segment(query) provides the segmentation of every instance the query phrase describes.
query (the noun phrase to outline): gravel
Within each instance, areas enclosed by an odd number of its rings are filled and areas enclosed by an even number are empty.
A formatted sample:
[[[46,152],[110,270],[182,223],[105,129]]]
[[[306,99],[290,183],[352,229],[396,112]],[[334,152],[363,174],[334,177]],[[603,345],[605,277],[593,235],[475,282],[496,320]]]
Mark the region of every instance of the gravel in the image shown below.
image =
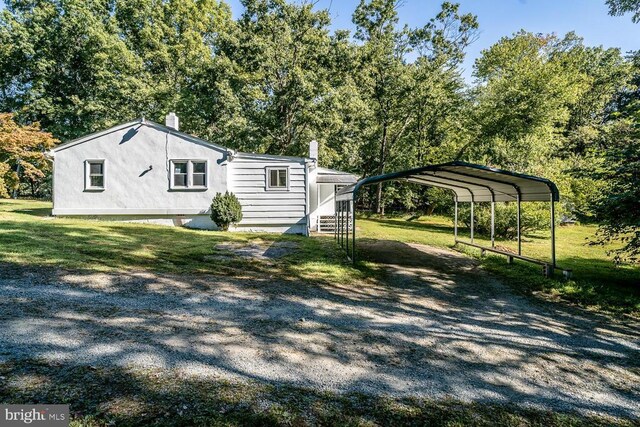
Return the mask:
[[[246,379],[292,384],[339,392],[357,391],[395,396],[452,397],[466,401],[511,403],[529,407],[640,418],[640,324],[632,321],[614,321],[607,316],[514,294],[512,290],[479,269],[474,260],[456,253],[418,245],[384,242],[367,244],[365,252],[386,262],[389,274],[384,283],[372,280],[353,285],[295,280],[281,281],[263,277],[229,278],[213,276],[180,276],[145,273],[81,273],[56,270],[18,270],[0,266],[0,362],[15,359],[40,359],[71,364],[171,369],[188,376]]]

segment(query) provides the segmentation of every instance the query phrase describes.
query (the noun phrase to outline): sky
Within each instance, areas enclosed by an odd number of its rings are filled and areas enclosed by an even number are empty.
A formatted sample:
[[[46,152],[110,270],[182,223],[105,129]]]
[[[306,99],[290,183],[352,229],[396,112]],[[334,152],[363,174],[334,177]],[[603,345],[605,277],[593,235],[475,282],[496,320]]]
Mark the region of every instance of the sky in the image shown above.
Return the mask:
[[[461,5],[459,10],[463,13],[472,13],[477,16],[480,26],[479,39],[468,48],[466,59],[463,65],[463,75],[470,83],[475,59],[480,56],[482,50],[488,48],[505,36],[509,36],[522,29],[536,33],[555,33],[561,36],[572,30],[585,39],[585,44],[592,46],[619,47],[624,52],[640,49],[640,24],[632,24],[630,15],[619,17],[610,17],[604,0],[457,0]],[[442,0],[404,0],[404,4],[399,10],[399,24],[414,27],[422,26],[439,11]],[[329,9],[332,20],[332,29],[353,29],[351,18],[359,0],[317,0],[316,8]],[[230,4],[235,18],[239,17],[243,10],[239,0],[225,0]],[[0,10],[4,1],[0,0]]]

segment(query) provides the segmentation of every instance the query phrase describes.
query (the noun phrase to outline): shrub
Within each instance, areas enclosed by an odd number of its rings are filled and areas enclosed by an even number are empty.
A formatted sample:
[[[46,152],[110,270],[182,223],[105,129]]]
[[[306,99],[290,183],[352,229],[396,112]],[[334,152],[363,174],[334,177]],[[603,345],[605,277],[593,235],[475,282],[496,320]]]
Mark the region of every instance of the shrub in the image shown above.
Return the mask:
[[[550,212],[548,203],[522,203],[521,212],[521,231],[523,235],[531,232],[547,230],[550,228]],[[495,210],[495,238],[514,239],[517,235],[517,207],[516,203],[496,203]],[[491,224],[491,212],[490,203],[476,203],[474,209],[474,231],[479,234],[490,236]],[[459,222],[470,228],[470,207],[468,203],[460,203]],[[556,222],[560,216],[556,212]]]
[[[215,197],[213,198],[211,206],[211,218],[216,225],[223,231],[227,231],[230,225],[240,222],[242,219],[242,207],[238,199],[234,194],[227,191],[225,194],[217,193]]]

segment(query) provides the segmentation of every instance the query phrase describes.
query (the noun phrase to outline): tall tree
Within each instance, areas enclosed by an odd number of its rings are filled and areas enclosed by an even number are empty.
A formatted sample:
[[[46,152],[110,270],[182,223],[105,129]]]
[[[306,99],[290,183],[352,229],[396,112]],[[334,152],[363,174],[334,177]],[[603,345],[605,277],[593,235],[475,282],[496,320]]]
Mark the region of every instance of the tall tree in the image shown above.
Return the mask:
[[[357,27],[355,37],[362,42],[359,74],[360,78],[358,83],[364,99],[371,103],[370,131],[364,136],[371,142],[364,147],[369,167],[374,169],[364,170],[365,174],[381,174],[385,172],[390,151],[395,144],[404,134],[412,118],[408,101],[408,97],[413,83],[405,63],[406,57],[410,50],[408,28],[397,30],[398,17],[397,12],[398,1],[394,0],[361,0],[353,15],[353,21]],[[377,185],[376,202],[376,212],[381,214],[385,211],[382,196],[382,183]]]
[[[571,33],[561,40],[553,35],[540,35],[522,31],[509,38],[505,37],[488,49],[482,52],[482,56],[476,61],[474,73],[480,84],[476,90],[476,106],[474,119],[477,125],[477,135],[461,153],[462,157],[511,169],[528,170],[537,165],[543,164],[555,151],[570,117],[571,108],[589,88],[583,76],[575,67],[567,67],[564,58],[559,54],[581,43]]]
[[[223,71],[230,72],[222,64],[225,59],[217,57],[221,54],[221,47],[234,29],[230,8],[226,3],[216,0],[115,0],[115,13],[120,37],[129,49],[142,63],[141,78],[150,84],[143,88],[143,102],[137,106],[139,114],[161,120],[168,111],[174,111],[182,117],[181,125],[185,130],[205,136],[210,133],[211,128],[220,123],[220,110],[226,111],[219,88],[226,83],[227,79]]]
[[[328,27],[330,21],[326,10],[315,11],[312,3],[293,4],[283,0],[242,0],[245,10],[239,21],[238,41],[233,58],[243,72],[239,94],[246,123],[246,130],[242,137],[242,148],[277,154],[306,155],[308,141],[317,137],[319,132],[317,125],[322,112],[322,104],[331,91],[331,70],[328,65],[331,43]]]
[[[464,48],[472,41],[478,25],[474,15],[460,14],[458,5],[445,2],[439,14],[420,29],[397,28],[398,19],[397,12],[398,2],[394,0],[361,0],[353,16],[353,22],[357,25],[356,38],[362,42],[358,85],[364,98],[371,106],[369,132],[363,136],[369,142],[364,147],[364,157],[368,159],[366,173],[383,174],[398,153],[415,153],[414,144],[404,144],[403,149],[398,148],[412,131],[416,132],[413,143],[424,145],[427,140],[441,144],[442,135],[436,125],[427,125],[425,120],[446,104],[445,97],[458,98],[461,81],[456,69],[464,55]],[[381,183],[377,186],[376,201],[376,211],[384,214],[383,187]],[[416,54],[419,58],[413,62],[408,59]],[[402,162],[407,166],[407,156]],[[440,111],[446,115],[446,107]]]
[[[104,0],[59,0],[43,1],[9,0],[0,16],[0,68],[2,91],[0,97],[0,110],[19,112],[20,119],[26,122],[38,121],[45,128],[59,138],[72,138],[107,126],[133,116],[143,82],[138,77],[142,64],[129,50],[118,34],[111,2]]]

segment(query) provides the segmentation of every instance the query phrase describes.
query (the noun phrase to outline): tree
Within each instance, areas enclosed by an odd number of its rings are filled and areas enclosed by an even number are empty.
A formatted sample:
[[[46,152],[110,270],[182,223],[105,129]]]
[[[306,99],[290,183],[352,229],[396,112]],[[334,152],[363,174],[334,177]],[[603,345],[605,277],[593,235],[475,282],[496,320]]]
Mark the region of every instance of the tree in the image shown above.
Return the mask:
[[[555,151],[570,117],[570,107],[576,103],[589,87],[586,81],[574,67],[567,67],[560,53],[570,49],[581,42],[570,33],[561,40],[553,35],[540,35],[522,31],[509,38],[504,38],[488,49],[476,61],[474,73],[480,84],[475,91],[476,105],[474,117],[477,135],[460,153],[461,157],[510,169],[529,171],[545,162]]]
[[[365,173],[383,174],[394,158],[407,167],[405,154],[415,154],[411,144],[404,144],[411,132],[418,132],[414,141],[423,146],[430,130],[433,137],[437,132],[434,124],[429,130],[424,120],[444,105],[438,105],[447,95],[457,100],[461,82],[456,70],[464,55],[464,49],[473,39],[478,25],[474,15],[459,15],[459,5],[444,2],[440,13],[423,27],[417,29],[397,28],[397,9],[399,2],[392,0],[361,0],[353,16],[353,22],[357,25],[356,38],[362,42],[358,84],[364,100],[370,105],[369,132],[363,136],[369,143],[364,145],[363,157],[367,159]],[[377,187],[376,200],[376,212],[384,214],[383,187],[381,182]],[[413,64],[407,61],[412,52],[418,52],[418,58]],[[446,107],[441,110],[444,114],[448,111]]]
[[[626,13],[633,13],[632,20],[635,24],[636,23],[640,22],[640,0],[607,0],[606,3],[609,7],[609,15],[620,16]]]
[[[21,181],[31,184],[33,190],[38,183],[42,181],[51,170],[51,160],[47,158],[47,152],[58,142],[50,133],[41,131],[39,123],[23,126],[16,123],[12,114],[8,113],[0,113],[0,197],[9,197],[11,193],[15,199]]]
[[[606,136],[604,154],[597,152],[593,153],[591,165],[589,172],[596,179],[606,184],[596,201],[595,208],[600,225],[598,234],[595,243],[603,244],[613,242],[621,243],[620,247],[613,250],[615,262],[627,261],[638,262],[640,253],[640,127],[638,121],[627,118],[613,121],[605,131]]]
[[[360,78],[358,82],[363,98],[371,104],[370,131],[365,136],[370,143],[364,146],[368,167],[364,174],[381,174],[385,172],[390,152],[405,132],[413,116],[409,110],[408,97],[413,83],[404,62],[410,48],[408,42],[408,29],[396,30],[398,20],[397,11],[398,2],[394,0],[372,0],[368,2],[361,0],[353,15],[353,22],[357,25],[356,38],[364,43],[362,47],[358,71]],[[376,213],[384,214],[382,183],[377,185],[376,202]]]
[[[116,0],[115,5],[115,15],[118,35],[142,65],[140,80],[153,83],[142,86],[141,103],[136,106],[137,114],[161,120],[167,112],[174,111],[182,118],[181,125],[187,131],[205,137],[214,135],[216,128],[225,128],[223,121],[227,111],[227,75],[234,71],[227,63],[223,49],[230,35],[234,35],[235,27],[228,4],[217,0]]]
[[[21,121],[41,123],[43,127],[59,138],[71,138],[112,125],[117,122],[130,119],[135,115],[145,83],[139,76],[143,63],[132,54],[119,36],[112,8],[113,3],[99,0],[56,0],[37,2],[22,0],[6,1],[6,9],[0,14],[0,39],[3,46],[0,50],[2,94],[0,98],[0,110],[17,112]]]
[[[331,41],[328,28],[329,22],[328,12],[324,10],[314,11],[312,3],[292,4],[284,0],[243,0],[245,10],[238,23],[237,40],[229,55],[239,73],[236,86],[244,121],[244,130],[239,141],[243,149],[275,154],[306,155],[308,142],[320,134],[318,124],[321,120],[323,102],[331,91],[331,71],[326,61],[330,56]]]

